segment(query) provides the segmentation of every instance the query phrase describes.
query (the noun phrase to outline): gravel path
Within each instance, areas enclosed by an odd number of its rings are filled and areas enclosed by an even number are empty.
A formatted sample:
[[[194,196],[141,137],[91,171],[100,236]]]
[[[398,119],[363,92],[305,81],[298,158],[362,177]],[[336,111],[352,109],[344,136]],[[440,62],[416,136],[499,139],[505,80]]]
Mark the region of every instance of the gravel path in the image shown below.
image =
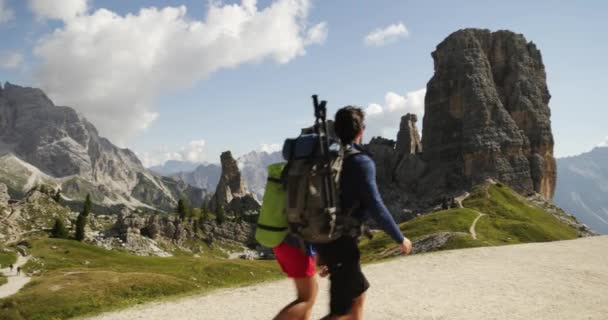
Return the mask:
[[[549,319],[553,320],[568,319],[608,319],[608,236],[567,241],[448,251],[400,258],[379,264],[368,265],[364,268],[372,286],[369,290],[365,314],[366,319],[451,319]],[[142,319],[151,320],[190,319],[270,319],[279,309],[293,298],[293,289],[290,281],[279,281],[260,285],[236,289],[218,291],[206,296],[197,296],[175,301],[148,304],[118,312],[105,314],[91,319],[102,320]],[[327,281],[322,278],[320,295],[312,319],[317,319],[325,314],[327,309]]]
[[[23,257],[19,254],[17,261],[14,266],[12,273],[8,267],[0,270],[0,272],[6,276],[8,281],[5,285],[0,286],[0,298],[4,298],[16,293],[32,279],[29,277],[22,271],[20,275],[17,275],[17,267],[23,266],[29,260],[31,256]]]

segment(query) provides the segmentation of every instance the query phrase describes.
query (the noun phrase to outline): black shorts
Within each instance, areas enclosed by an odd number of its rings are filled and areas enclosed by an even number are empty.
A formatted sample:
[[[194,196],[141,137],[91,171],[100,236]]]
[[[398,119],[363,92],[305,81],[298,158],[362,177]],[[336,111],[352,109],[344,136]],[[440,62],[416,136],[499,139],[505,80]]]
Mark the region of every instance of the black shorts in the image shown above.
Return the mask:
[[[344,236],[331,243],[326,244],[316,245],[316,249],[322,264],[328,265],[330,275],[330,314],[334,316],[339,316],[348,314],[352,308],[353,301],[362,294],[369,288],[369,284],[362,272],[360,264],[360,254],[356,240],[348,236]]]

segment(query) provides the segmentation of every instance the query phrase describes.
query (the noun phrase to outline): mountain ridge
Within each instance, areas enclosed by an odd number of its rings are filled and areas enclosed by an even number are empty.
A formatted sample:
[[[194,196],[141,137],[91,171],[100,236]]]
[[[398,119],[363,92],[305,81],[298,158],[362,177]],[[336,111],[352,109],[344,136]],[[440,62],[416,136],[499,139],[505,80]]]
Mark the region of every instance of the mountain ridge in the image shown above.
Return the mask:
[[[100,136],[96,128],[84,117],[74,109],[64,106],[56,106],[41,89],[17,86],[7,82],[0,90],[0,155],[3,162],[4,174],[0,174],[0,182],[6,182],[13,195],[23,194],[36,183],[45,183],[61,189],[67,198],[82,199],[88,192],[98,204],[107,205],[121,204],[130,207],[146,206],[163,210],[170,210],[180,197],[187,195],[191,202],[199,204],[203,197],[203,192],[180,182],[172,182],[153,174],[144,167],[134,152],[127,148],[119,148],[107,139]],[[20,176],[8,175],[12,172],[22,172]]]
[[[557,159],[558,177],[558,182],[554,202],[597,231],[608,235],[608,202],[605,195],[608,194],[608,147],[596,147],[591,150],[575,156],[571,156]]]

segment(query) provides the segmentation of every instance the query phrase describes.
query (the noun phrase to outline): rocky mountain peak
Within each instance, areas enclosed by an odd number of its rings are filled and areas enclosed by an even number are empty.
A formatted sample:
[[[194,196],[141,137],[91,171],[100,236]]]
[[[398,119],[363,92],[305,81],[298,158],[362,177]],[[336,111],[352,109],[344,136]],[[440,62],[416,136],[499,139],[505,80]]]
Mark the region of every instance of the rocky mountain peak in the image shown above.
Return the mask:
[[[220,155],[222,172],[220,184],[223,181],[230,190],[230,193],[234,195],[244,195],[247,191],[247,189],[241,175],[241,173],[237,162],[232,155],[231,151],[225,151]]]
[[[217,212],[220,208],[224,208],[224,210],[239,214],[249,211],[259,211],[260,205],[253,195],[247,192],[247,188],[242,176],[237,162],[233,157],[230,151],[225,151],[220,155],[222,171],[219,182],[211,199],[210,204],[211,211]]]
[[[507,31],[492,32],[479,29],[464,29],[456,32],[447,37],[432,54],[435,72],[427,87],[422,142],[424,149],[423,157],[433,169],[443,172],[441,184],[448,187],[477,184],[488,178],[495,178],[508,184],[519,192],[526,194],[537,192],[549,200],[553,196],[556,178],[556,166],[553,154],[553,138],[551,130],[549,102],[550,96],[547,88],[545,71],[540,52],[533,43],[527,41],[523,35]]]
[[[37,184],[46,183],[62,189],[67,197],[74,199],[83,199],[88,192],[97,203],[106,205],[125,204],[131,207],[142,206],[152,206],[167,210],[173,207],[180,197],[187,196],[195,206],[202,202],[202,191],[155,176],[145,169],[135,154],[131,150],[118,148],[108,140],[100,136],[94,126],[72,108],[55,106],[42,90],[14,85],[7,83],[0,93],[0,168],[5,168],[6,172],[0,170],[0,182],[6,183],[12,191],[22,193],[26,192]]]
[[[3,88],[0,87],[0,95],[4,97],[8,101],[14,103],[19,103],[20,107],[37,106],[42,106],[49,107],[54,106],[52,101],[48,97],[41,89],[28,87],[24,87],[16,85],[6,82]]]
[[[397,152],[404,154],[416,154],[422,152],[422,146],[416,123],[418,119],[417,115],[408,113],[401,118],[400,127],[397,137],[396,148]]]

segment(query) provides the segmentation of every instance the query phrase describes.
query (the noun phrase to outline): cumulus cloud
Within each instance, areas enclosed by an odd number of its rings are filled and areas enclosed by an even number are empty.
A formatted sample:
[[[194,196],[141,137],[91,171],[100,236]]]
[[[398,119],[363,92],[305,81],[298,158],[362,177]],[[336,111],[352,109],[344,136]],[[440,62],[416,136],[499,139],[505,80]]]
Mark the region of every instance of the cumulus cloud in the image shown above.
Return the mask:
[[[310,0],[278,0],[266,7],[260,9],[255,0],[242,0],[241,4],[222,4],[212,1],[205,17],[201,20],[194,20],[188,17],[186,7],[145,8],[123,16],[105,9],[77,14],[63,21],[63,25],[40,40],[33,51],[43,62],[37,73],[37,78],[43,88],[58,104],[71,106],[78,109],[98,127],[101,133],[121,145],[135,133],[149,126],[158,116],[154,108],[155,99],[165,93],[190,87],[221,69],[233,68],[245,63],[255,63],[267,60],[279,63],[286,63],[304,54],[307,46],[324,42],[327,34],[327,26],[323,23],[309,26],[308,19]]]
[[[28,2],[30,9],[39,20],[49,19],[64,20],[69,20],[86,12],[88,8],[88,0],[63,0],[59,1],[39,0],[29,0]]]
[[[608,137],[607,135],[604,139],[604,141],[603,141],[596,146],[600,147],[608,147]]]
[[[190,162],[199,163],[205,162],[207,158],[206,145],[206,141],[201,139],[192,141],[177,150],[170,150],[166,147],[160,147],[153,151],[141,152],[135,152],[145,168],[157,165],[161,165],[170,160],[186,161]]]
[[[14,11],[10,8],[7,5],[5,0],[0,0],[0,24],[2,24],[10,21],[14,19]]]
[[[0,54],[0,68],[3,69],[16,69],[22,66],[24,59],[22,54],[18,52],[3,52],[1,53]]]
[[[380,28],[376,29],[365,36],[364,43],[368,46],[383,46],[397,41],[401,38],[405,38],[409,36],[409,31],[403,23],[398,23],[396,24],[392,24],[384,28]]]
[[[262,152],[271,153],[278,152],[276,151],[281,151],[282,147],[280,144],[264,144],[264,143],[259,146],[258,150]]]
[[[365,139],[368,140],[375,136],[381,136],[390,139],[395,139],[399,128],[401,117],[409,113],[418,115],[418,129],[421,130],[422,118],[424,114],[424,101],[426,89],[420,89],[415,91],[409,92],[402,96],[393,92],[386,92],[384,104],[371,103],[365,108],[366,120],[366,128]]]

